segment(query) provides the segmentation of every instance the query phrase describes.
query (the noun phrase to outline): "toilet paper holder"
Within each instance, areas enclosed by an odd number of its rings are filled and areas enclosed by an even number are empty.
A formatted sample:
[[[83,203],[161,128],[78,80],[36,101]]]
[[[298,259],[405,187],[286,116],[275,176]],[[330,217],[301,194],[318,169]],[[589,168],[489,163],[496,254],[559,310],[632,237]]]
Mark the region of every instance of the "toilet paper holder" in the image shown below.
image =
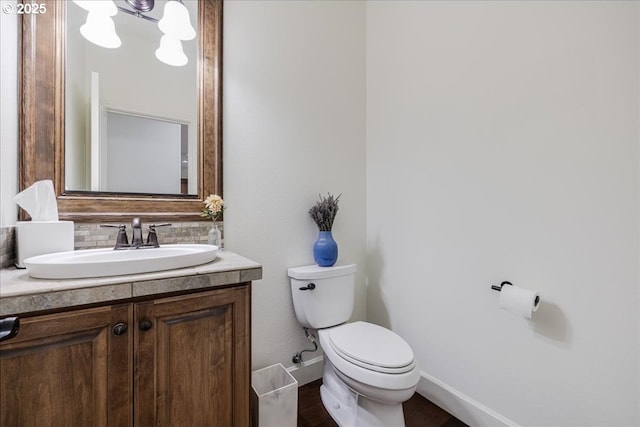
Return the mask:
[[[513,286],[514,285],[510,282],[508,281],[504,281],[499,285],[493,285],[492,284],[491,289],[495,290],[499,292],[501,291],[503,286],[505,285],[509,285]],[[540,300],[539,296],[536,296],[535,299],[535,305],[539,304],[539,300]]]

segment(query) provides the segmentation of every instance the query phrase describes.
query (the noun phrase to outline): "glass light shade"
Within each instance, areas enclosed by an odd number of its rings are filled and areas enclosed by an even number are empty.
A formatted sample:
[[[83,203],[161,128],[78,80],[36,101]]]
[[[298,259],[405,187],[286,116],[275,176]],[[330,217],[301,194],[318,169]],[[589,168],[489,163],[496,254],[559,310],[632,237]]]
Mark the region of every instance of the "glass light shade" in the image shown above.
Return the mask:
[[[196,34],[195,30],[191,24],[189,14],[187,8],[180,2],[174,0],[166,2],[163,16],[158,23],[159,29],[166,35],[170,35],[175,38],[181,40],[191,40],[195,38]]]
[[[161,61],[169,65],[176,66],[183,66],[188,63],[188,59],[183,50],[182,45],[180,40],[170,35],[163,35],[160,42],[160,47],[155,52],[155,56]]]
[[[90,12],[93,12],[105,16],[113,16],[117,14],[118,10],[113,0],[74,0],[72,1],[82,8]]]
[[[87,20],[85,24],[81,26],[80,31],[83,36],[89,41],[99,46],[107,48],[117,48],[121,46],[121,41],[115,30],[115,25],[113,19],[109,16],[97,14],[94,12],[89,12],[87,16]]]

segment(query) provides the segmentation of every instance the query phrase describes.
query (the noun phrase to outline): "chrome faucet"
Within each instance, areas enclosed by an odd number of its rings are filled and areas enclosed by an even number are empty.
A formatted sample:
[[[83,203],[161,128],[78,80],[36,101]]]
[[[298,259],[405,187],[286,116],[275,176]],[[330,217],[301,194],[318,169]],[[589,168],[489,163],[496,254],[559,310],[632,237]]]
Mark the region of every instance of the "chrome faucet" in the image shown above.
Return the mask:
[[[156,227],[166,226],[170,226],[170,223],[156,224],[150,225],[146,244],[143,240],[142,222],[139,217],[134,217],[131,224],[132,230],[132,237],[131,244],[129,244],[125,224],[115,225],[104,224],[100,227],[113,227],[119,229],[116,239],[114,250],[129,249],[154,248],[160,247],[157,235]]]

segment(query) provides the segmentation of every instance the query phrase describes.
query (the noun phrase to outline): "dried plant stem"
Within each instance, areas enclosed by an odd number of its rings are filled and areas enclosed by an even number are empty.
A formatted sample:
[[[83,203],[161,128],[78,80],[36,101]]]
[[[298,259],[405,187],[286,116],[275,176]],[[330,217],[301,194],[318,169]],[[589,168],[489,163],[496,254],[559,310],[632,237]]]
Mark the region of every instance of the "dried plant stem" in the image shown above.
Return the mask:
[[[329,193],[326,198],[319,194],[319,201],[309,210],[309,214],[318,226],[320,231],[331,231],[338,209],[338,204],[341,194],[335,197]]]

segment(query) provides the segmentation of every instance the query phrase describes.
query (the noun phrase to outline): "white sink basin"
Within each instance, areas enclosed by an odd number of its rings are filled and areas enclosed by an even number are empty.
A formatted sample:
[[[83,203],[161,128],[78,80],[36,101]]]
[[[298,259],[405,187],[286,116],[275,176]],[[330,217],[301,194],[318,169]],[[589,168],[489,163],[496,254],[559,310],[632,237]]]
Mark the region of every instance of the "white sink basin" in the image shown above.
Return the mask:
[[[35,278],[52,279],[66,279],[111,276],[159,271],[188,267],[213,261],[217,256],[219,250],[218,246],[203,244],[170,244],[155,248],[132,249],[114,250],[110,248],[82,250],[55,253],[27,258],[24,262],[30,276]]]

